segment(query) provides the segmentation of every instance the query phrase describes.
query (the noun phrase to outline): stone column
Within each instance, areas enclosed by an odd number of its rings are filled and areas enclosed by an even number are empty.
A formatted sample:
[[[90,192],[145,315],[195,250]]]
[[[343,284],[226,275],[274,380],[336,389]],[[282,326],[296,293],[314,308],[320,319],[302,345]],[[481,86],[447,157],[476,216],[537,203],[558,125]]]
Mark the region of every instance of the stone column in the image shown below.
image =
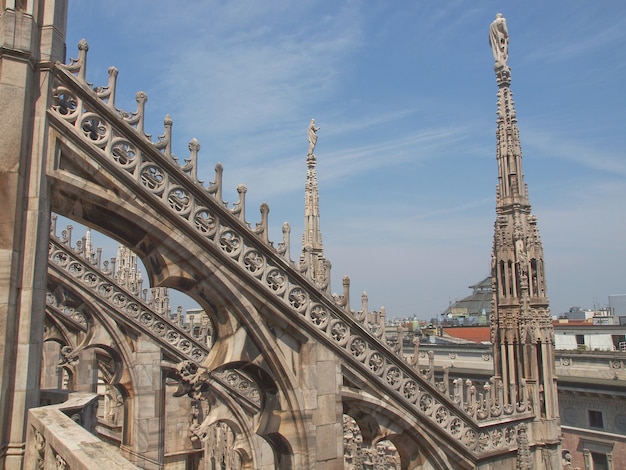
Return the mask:
[[[2,135],[0,139],[0,199],[2,206],[0,213],[0,468],[20,469],[24,451],[26,410],[38,405],[44,317],[47,262],[47,240],[50,219],[47,184],[45,179],[46,157],[48,153],[46,111],[50,97],[49,66],[57,60],[64,61],[65,47],[64,42],[67,12],[67,0],[38,0],[28,1],[6,0],[1,3],[0,20],[0,119],[2,123]]]
[[[315,342],[304,344],[302,348],[303,367],[305,372],[303,376],[303,393],[308,399],[306,404],[312,417],[308,434],[310,437],[309,444],[310,454],[315,451],[315,456],[310,455],[310,461],[316,469],[327,470],[344,469],[343,434],[343,409],[340,392],[342,381],[340,361],[331,350]]]
[[[584,459],[585,469],[593,469],[593,465],[591,453],[589,449],[584,448],[583,451],[583,455]]]
[[[165,389],[164,376],[161,369],[162,356],[160,347],[148,338],[139,335],[136,342],[135,359],[132,366],[135,379],[131,393],[132,407],[131,415],[125,420],[129,428],[130,445],[122,448],[127,458],[142,468],[150,470],[162,469],[164,458],[164,421],[165,411],[164,407]]]
[[[74,381],[74,387],[77,392],[97,393],[98,375],[98,366],[95,351],[92,347],[79,352],[79,361],[75,368],[76,374]]]
[[[43,344],[43,361],[41,369],[40,389],[61,389],[61,372],[59,368],[60,356],[60,352],[59,354],[60,347],[59,343],[52,341],[48,341]]]

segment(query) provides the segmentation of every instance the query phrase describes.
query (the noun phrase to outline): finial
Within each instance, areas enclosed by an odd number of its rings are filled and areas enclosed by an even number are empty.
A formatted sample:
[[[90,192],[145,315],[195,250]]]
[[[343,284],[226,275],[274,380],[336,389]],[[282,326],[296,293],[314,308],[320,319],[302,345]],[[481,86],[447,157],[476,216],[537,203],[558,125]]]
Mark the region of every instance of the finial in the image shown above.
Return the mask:
[[[196,138],[192,138],[189,143],[188,146],[190,153],[189,159],[185,159],[185,164],[180,168],[184,171],[187,172],[195,183],[200,183],[197,177],[197,163],[198,153],[201,147],[199,142]]]
[[[268,231],[268,217],[270,210],[268,203],[263,202],[260,207],[261,218],[261,222],[257,224],[255,231],[266,244],[269,244]]]
[[[282,226],[283,240],[279,245],[277,252],[282,255],[287,261],[291,261],[290,254],[290,234],[291,230],[290,226],[288,222],[284,222]]]
[[[224,201],[222,199],[222,188],[223,168],[222,163],[218,162],[215,167],[215,176],[214,180],[207,189],[208,193],[214,195],[215,199],[224,205]]]
[[[192,138],[189,143],[188,146],[189,150],[197,153],[200,149],[200,145],[199,141],[195,138]]]
[[[154,145],[157,149],[163,151],[166,157],[168,157],[176,162],[176,159],[172,153],[171,146],[172,148],[172,130],[173,122],[172,117],[167,113],[163,120],[164,126],[164,133],[158,136],[158,141]],[[142,109],[140,125],[141,123],[141,130],[138,125],[138,131],[140,130],[143,134],[143,107]],[[137,94],[138,98],[138,103],[144,103],[139,100],[140,93]]]
[[[72,73],[76,73],[80,81],[86,83],[85,76],[86,78],[86,66],[87,52],[89,48],[87,41],[85,39],[81,39],[78,44],[78,59],[70,59],[70,64],[66,65],[66,69]]]
[[[238,203],[236,203],[231,211],[234,215],[238,216],[239,220],[246,224],[245,217],[245,196],[247,192],[247,188],[244,184],[240,184],[237,186],[237,190],[239,197]]]
[[[116,82],[118,74],[118,69],[112,66],[108,68],[108,85],[94,88],[94,90],[100,99],[107,102],[108,106],[113,109],[115,109],[115,98]]]

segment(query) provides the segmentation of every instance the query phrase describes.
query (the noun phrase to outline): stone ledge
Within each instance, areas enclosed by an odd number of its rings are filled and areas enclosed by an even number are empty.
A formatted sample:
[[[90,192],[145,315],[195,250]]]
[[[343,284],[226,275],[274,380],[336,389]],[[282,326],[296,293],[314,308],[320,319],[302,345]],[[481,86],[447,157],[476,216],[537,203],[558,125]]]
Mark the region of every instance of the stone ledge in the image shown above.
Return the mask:
[[[41,462],[56,462],[58,458],[62,459],[71,470],[91,470],[99,468],[112,468],[126,470],[133,470],[139,468],[124,458],[116,448],[100,440],[68,416],[68,414],[76,415],[78,410],[88,415],[99,397],[95,394],[84,394],[76,393],[70,395],[70,399],[62,404],[32,409],[28,411],[28,419],[26,449],[24,468],[39,468],[35,466]]]

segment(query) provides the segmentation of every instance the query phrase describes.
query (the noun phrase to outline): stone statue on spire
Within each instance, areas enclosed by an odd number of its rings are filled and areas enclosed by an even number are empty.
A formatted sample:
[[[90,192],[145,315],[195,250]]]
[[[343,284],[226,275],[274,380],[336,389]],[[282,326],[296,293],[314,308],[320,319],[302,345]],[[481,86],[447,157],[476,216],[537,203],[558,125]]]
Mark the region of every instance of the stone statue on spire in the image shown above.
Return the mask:
[[[317,140],[317,132],[320,128],[316,126],[315,119],[311,119],[308,129],[308,136],[309,146],[307,156],[313,155]]]
[[[508,48],[509,38],[508,31],[505,19],[501,13],[497,13],[495,20],[490,24],[489,41],[494,57],[495,63],[495,67],[506,67],[508,59]]]

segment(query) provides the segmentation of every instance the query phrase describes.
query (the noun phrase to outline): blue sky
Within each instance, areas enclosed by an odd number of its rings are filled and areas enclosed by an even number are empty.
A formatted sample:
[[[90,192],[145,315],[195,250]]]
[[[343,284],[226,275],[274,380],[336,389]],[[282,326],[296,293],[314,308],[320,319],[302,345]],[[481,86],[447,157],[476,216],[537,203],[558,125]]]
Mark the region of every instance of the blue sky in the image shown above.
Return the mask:
[[[515,2],[473,1],[236,1],[111,1],[97,9],[91,0],[70,1],[67,57],[76,57],[76,45],[82,37],[90,44],[87,78],[96,85],[106,85],[108,66],[119,68],[117,106],[134,111],[137,90],[148,94],[146,129],[156,138],[163,130],[163,117],[170,113],[174,122],[174,154],[186,158],[189,139],[200,140],[199,178],[212,181],[216,162],[224,164],[224,199],[235,202],[237,183],[247,185],[247,219],[253,224],[260,220],[258,208],[262,201],[270,204],[270,239],[280,242],[284,220],[292,225],[292,259],[298,259],[302,231],[307,125],[313,117],[321,128],[316,149],[325,255],[332,261],[333,292],[340,292],[342,275],[351,276],[353,308],[359,309],[361,291],[369,293],[370,308],[386,307],[389,316],[433,317],[470,292],[466,287],[488,275],[493,228],[497,170],[495,158],[496,86],[487,29],[498,11],[506,17],[510,35],[509,62],[522,143],[524,174],[543,240],[552,313],[557,314],[573,306],[606,306],[609,294],[626,293],[626,4],[622,1]]]

